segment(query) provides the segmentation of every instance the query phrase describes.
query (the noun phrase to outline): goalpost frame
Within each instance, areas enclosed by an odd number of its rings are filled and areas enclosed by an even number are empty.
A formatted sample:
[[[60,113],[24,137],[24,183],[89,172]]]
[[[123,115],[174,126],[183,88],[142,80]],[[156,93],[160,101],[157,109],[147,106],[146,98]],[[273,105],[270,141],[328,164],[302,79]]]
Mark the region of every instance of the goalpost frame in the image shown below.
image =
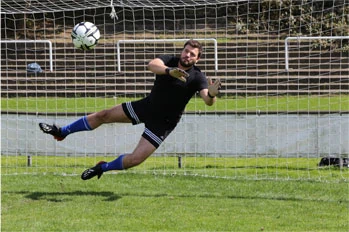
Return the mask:
[[[304,36],[300,36],[296,37],[287,37],[285,40],[285,69],[287,73],[289,70],[289,56],[288,41],[293,40],[306,40],[323,39],[349,39],[349,36],[312,36],[306,37],[308,36],[302,37]]]
[[[151,42],[155,43],[160,42],[185,42],[189,40],[190,39],[146,39],[142,40],[119,40],[117,43],[117,60],[118,72],[121,72],[120,49],[120,44],[124,43],[138,43]],[[213,38],[207,38],[203,39],[196,39],[194,40],[203,41],[213,41],[214,45],[214,53],[215,67],[215,71],[219,70],[218,69],[218,55],[217,40]]]
[[[0,43],[48,43],[49,47],[49,56],[50,68],[50,72],[53,72],[53,59],[52,42],[49,40],[0,40]]]

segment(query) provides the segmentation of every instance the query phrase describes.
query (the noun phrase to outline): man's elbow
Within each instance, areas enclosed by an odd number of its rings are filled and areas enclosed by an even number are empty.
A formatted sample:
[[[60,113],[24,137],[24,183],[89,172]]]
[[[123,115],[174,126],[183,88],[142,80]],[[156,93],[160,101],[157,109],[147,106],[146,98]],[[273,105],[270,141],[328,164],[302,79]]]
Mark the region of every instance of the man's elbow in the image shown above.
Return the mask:
[[[152,65],[153,67],[152,62],[153,61],[150,61],[147,66],[147,69],[150,71],[152,71]]]

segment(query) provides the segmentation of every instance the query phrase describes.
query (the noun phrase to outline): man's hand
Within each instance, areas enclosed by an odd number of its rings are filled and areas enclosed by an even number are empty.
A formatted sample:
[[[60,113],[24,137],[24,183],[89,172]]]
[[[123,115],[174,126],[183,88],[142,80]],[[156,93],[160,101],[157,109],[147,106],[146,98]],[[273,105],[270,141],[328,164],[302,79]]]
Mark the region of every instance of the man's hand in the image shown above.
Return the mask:
[[[186,78],[189,77],[189,74],[185,71],[179,68],[167,68],[166,71],[166,73],[173,77],[178,79],[184,82],[186,82]]]
[[[217,94],[218,96],[219,90],[221,87],[221,83],[219,79],[216,79],[214,83],[213,83],[211,78],[208,78],[208,96],[212,98],[214,98]]]

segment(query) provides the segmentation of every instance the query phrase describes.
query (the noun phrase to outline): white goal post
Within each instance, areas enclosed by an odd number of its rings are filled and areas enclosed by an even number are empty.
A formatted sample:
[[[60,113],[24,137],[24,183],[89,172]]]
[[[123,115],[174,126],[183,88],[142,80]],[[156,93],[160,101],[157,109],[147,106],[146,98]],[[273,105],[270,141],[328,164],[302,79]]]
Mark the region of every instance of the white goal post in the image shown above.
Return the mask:
[[[120,52],[121,54],[120,48],[120,44],[133,43],[144,43],[149,42],[153,43],[164,42],[184,42],[190,39],[144,39],[142,40],[119,40],[117,43],[117,60],[118,72],[121,72],[121,59]],[[196,39],[194,40],[203,41],[213,41],[214,45],[214,53],[215,71],[219,70],[218,69],[218,55],[217,40],[213,38],[205,38],[203,39]]]
[[[49,40],[0,40],[0,43],[47,43],[49,47],[49,56],[50,72],[53,72],[53,55],[52,42]]]
[[[287,37],[285,40],[285,69],[287,73],[289,70],[289,41],[292,40],[298,40],[298,41],[302,40],[306,40],[327,39],[332,39],[330,40],[337,39],[349,39],[349,36],[300,36],[296,37]]]

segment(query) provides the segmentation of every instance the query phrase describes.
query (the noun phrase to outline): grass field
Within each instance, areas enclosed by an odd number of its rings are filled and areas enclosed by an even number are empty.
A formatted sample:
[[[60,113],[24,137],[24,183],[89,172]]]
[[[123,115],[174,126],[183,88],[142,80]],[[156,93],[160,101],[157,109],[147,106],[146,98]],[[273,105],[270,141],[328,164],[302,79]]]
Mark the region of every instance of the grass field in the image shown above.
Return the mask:
[[[348,212],[349,203],[348,196],[348,182],[342,182],[334,184],[320,182],[300,181],[235,180],[220,178],[210,178],[187,176],[170,176],[143,174],[134,174],[128,172],[116,175],[104,175],[100,180],[94,179],[87,181],[82,181],[78,176],[44,175],[8,175],[2,176],[2,231],[345,231],[349,231]]]
[[[349,168],[326,167],[317,167],[320,159],[316,158],[297,158],[243,157],[239,158],[235,157],[202,157],[196,156],[191,157],[181,155],[181,168],[178,167],[178,156],[151,156],[141,165],[133,168],[130,170],[140,173],[147,173],[159,175],[175,175],[198,176],[235,179],[272,180],[276,179],[281,180],[285,180],[314,181],[336,183],[349,180]],[[82,170],[101,160],[110,161],[116,157],[91,156],[87,157],[77,156],[53,156],[31,155],[31,166],[27,166],[27,156],[24,155],[10,156],[3,155],[1,160],[2,174],[14,175],[23,174],[31,174],[35,175],[44,173],[46,174],[73,175],[80,174]]]
[[[87,167],[95,162],[95,158],[53,157],[33,157],[32,167],[26,167],[26,157],[2,156],[2,231],[349,231],[349,206],[348,191],[349,169],[329,168],[320,169],[316,167],[317,159],[268,159],[264,158],[246,159],[211,159],[185,158],[182,169],[176,167],[176,157],[166,158],[152,157],[140,166],[127,171],[106,173],[100,180],[81,181],[79,174]]]
[[[209,107],[204,104],[201,98],[193,98],[186,107],[186,111],[221,111],[225,112],[230,111],[248,112],[265,111],[297,112],[301,111],[310,112],[326,111],[324,112],[337,111],[349,111],[349,95],[343,95],[319,96],[282,96],[268,97],[264,96],[260,97],[220,97],[213,107]],[[7,98],[1,98],[2,110],[3,112],[10,111],[20,112],[67,113],[78,113],[93,112],[108,108],[123,102],[134,100],[136,98],[127,98],[118,97],[114,98]]]

